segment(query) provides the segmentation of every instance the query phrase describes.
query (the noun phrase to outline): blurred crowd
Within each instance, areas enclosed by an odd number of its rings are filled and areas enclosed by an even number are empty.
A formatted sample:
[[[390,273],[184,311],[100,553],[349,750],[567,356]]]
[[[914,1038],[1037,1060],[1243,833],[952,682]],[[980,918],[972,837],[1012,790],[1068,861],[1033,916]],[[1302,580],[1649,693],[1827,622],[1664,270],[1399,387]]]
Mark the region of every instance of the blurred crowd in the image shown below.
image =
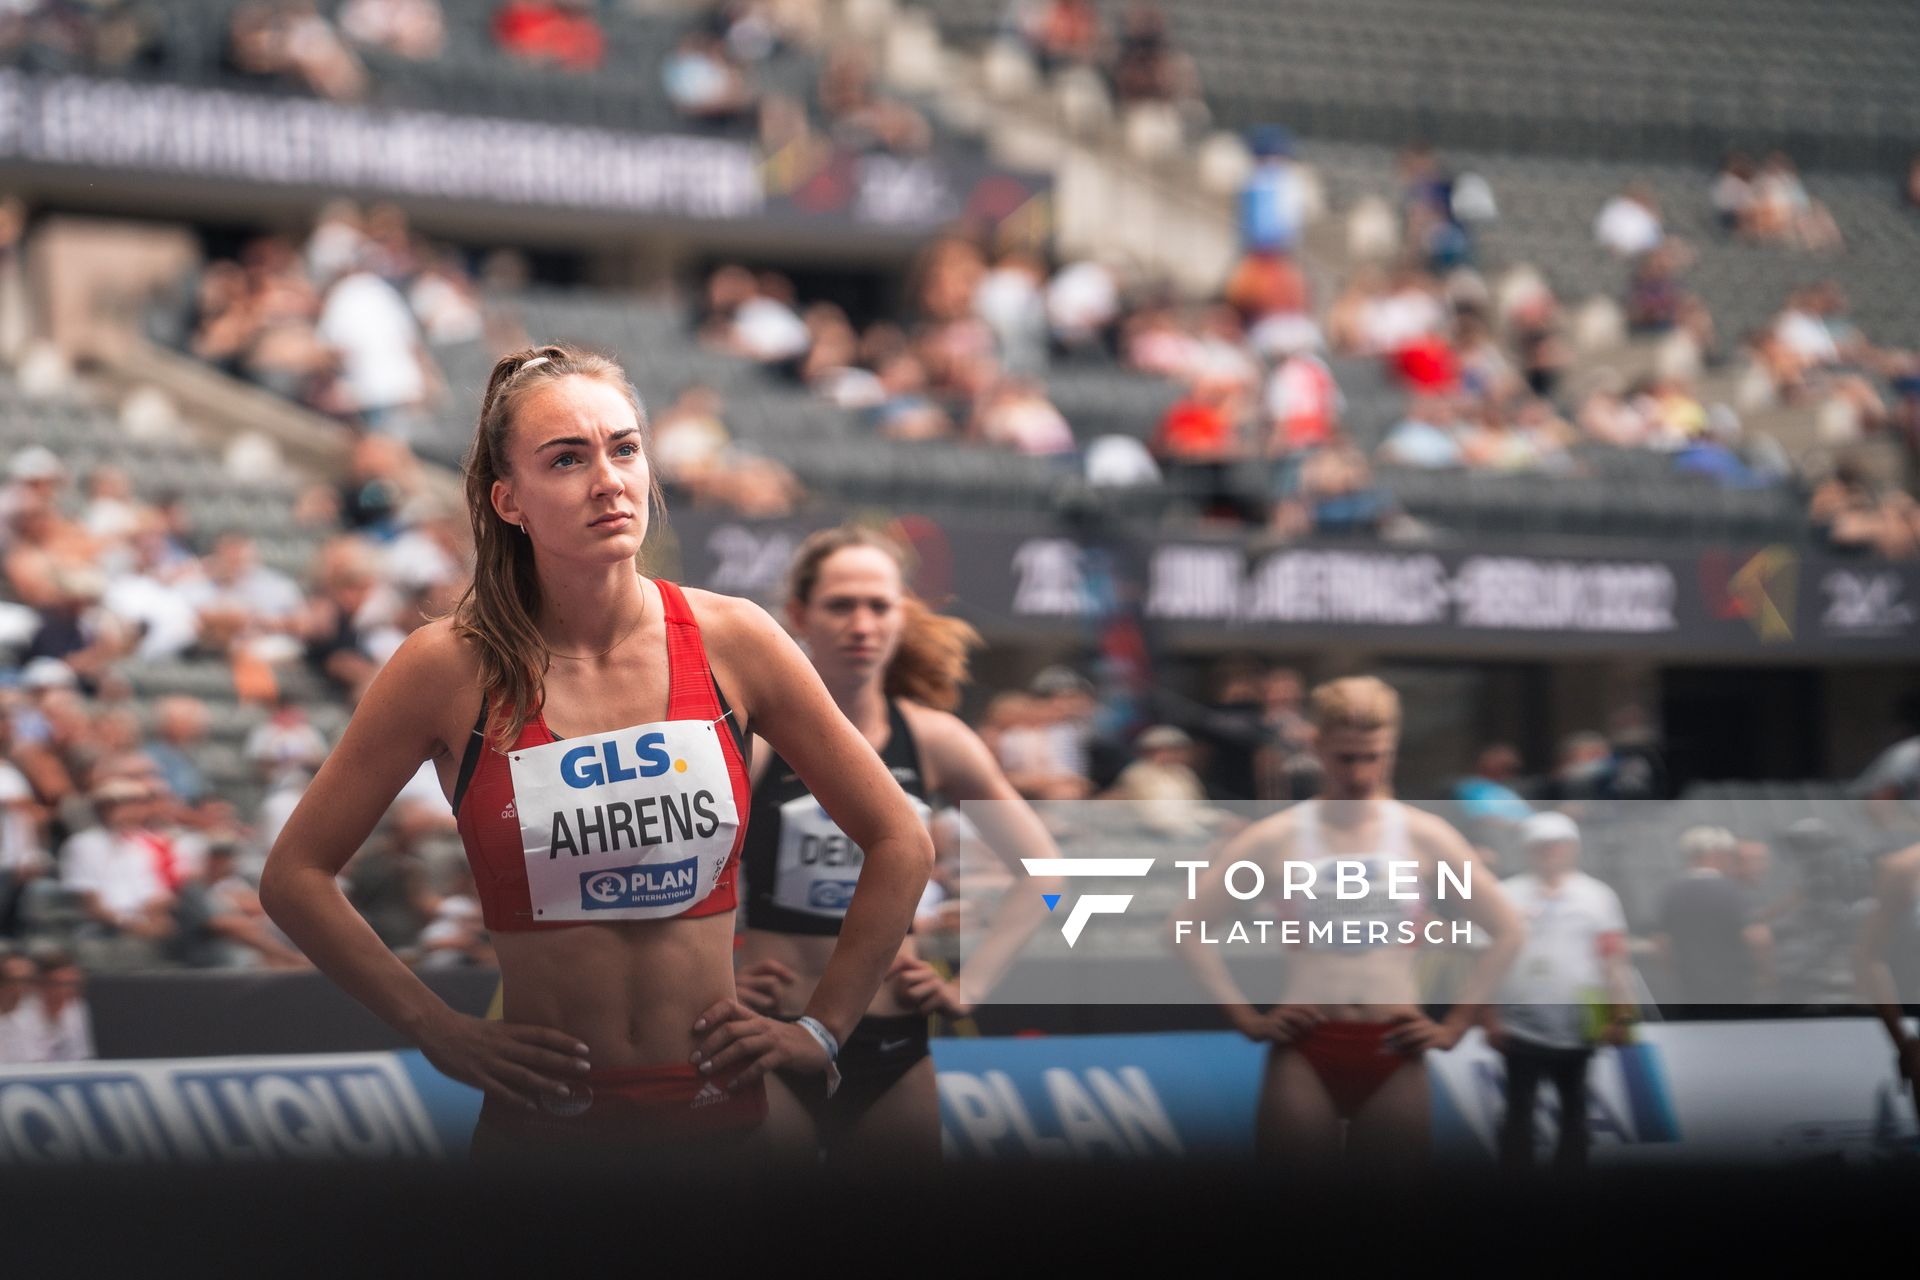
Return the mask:
[[[338,200],[323,208],[304,244],[282,235],[263,236],[246,243],[235,260],[214,260],[199,276],[188,345],[192,353],[224,370],[322,412],[406,438],[446,391],[432,348],[474,341],[487,335],[489,318],[461,256],[415,236],[404,213],[392,205],[364,209]],[[508,275],[515,269],[510,255],[498,255],[486,267]],[[518,335],[499,331],[495,345],[507,345]]]

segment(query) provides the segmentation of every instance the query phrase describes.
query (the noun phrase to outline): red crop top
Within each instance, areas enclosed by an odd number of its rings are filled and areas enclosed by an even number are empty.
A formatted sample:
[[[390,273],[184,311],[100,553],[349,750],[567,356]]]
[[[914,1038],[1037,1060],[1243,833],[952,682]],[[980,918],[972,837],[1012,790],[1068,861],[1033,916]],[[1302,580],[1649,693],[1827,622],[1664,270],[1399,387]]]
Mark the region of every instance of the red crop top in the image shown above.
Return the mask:
[[[743,729],[734,722],[713,678],[696,620],[677,585],[656,579],[665,614],[670,688],[666,721],[563,740],[557,740],[538,712],[505,754],[485,745],[486,708],[463,757],[453,808],[489,930],[520,931],[591,923],[715,915],[735,909],[736,871],[750,807]]]

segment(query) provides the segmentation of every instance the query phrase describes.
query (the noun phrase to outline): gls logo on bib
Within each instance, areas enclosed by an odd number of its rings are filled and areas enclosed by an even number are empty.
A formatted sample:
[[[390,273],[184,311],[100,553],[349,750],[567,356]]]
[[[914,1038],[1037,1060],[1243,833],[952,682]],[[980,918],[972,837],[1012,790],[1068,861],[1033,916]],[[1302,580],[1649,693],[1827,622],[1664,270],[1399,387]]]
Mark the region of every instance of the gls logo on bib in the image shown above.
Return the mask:
[[[611,738],[602,742],[597,749],[592,745],[574,747],[561,757],[560,770],[562,778],[570,788],[584,789],[612,782],[658,777],[674,767],[683,772],[687,767],[686,760],[675,760],[663,747],[665,734],[655,732],[642,735],[632,744],[637,768],[629,768],[622,764],[618,741]]]
[[[677,914],[711,893],[725,867],[740,824],[731,779],[714,725],[699,720],[661,722],[514,751],[509,756],[534,917],[543,921],[656,919]]]

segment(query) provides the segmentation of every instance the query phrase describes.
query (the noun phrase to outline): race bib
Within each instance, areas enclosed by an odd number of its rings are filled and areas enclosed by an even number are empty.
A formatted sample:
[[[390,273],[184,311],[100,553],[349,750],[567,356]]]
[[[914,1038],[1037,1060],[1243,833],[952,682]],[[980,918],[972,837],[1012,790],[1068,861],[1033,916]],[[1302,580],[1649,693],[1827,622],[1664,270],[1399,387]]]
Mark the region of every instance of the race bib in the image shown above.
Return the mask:
[[[815,798],[805,793],[782,805],[773,899],[778,907],[811,915],[836,918],[843,917],[853,895],[865,854],[833,821]],[[907,797],[924,823],[933,811],[918,797]]]
[[[706,897],[717,884],[731,852],[740,823],[732,784],[715,724],[695,720],[673,720],[566,740],[508,753],[534,918],[547,921],[613,921],[659,919],[680,914]]]

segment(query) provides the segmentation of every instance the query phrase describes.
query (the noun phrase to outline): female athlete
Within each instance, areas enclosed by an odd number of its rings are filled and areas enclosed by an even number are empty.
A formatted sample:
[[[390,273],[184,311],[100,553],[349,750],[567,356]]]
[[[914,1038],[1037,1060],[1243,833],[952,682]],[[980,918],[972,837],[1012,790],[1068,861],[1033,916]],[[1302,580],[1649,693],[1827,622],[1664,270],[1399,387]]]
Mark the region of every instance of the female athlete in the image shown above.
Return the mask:
[[[1474,1023],[1518,949],[1524,926],[1464,838],[1445,821],[1392,798],[1392,775],[1402,718],[1394,689],[1373,677],[1352,677],[1321,685],[1309,699],[1324,780],[1320,796],[1248,825],[1218,854],[1196,886],[1197,910],[1211,914],[1226,906],[1226,869],[1243,859],[1261,865],[1267,886],[1279,886],[1306,880],[1303,864],[1313,869],[1314,898],[1297,892],[1286,902],[1298,934],[1281,1003],[1264,1012],[1252,1006],[1211,946],[1181,946],[1182,955],[1244,1036],[1270,1045],[1257,1115],[1256,1152],[1261,1158],[1293,1166],[1321,1165],[1343,1152],[1355,1162],[1377,1167],[1418,1163],[1428,1148],[1429,1086],[1423,1053],[1452,1047]],[[1419,900],[1435,901],[1442,865],[1451,870],[1452,902],[1492,939],[1472,965],[1446,1021],[1437,1024],[1421,1012],[1414,949],[1406,937],[1432,938]],[[1367,894],[1344,900],[1336,896],[1339,863],[1363,865]],[[1392,864],[1398,862],[1421,893],[1393,898]]]
[[[491,375],[465,477],[478,568],[454,615],[414,632],[380,673],[274,846],[260,890],[270,914],[326,974],[418,1046],[440,1071],[485,1091],[474,1155],[582,1149],[714,1149],[746,1142],[766,1117],[764,1077],[774,1069],[825,1075],[893,963],[932,864],[931,843],[912,806],[783,630],[754,604],[641,576],[636,565],[656,496],[639,399],[619,366],[607,358],[553,344],[503,357]],[[769,1019],[737,1003],[732,970],[735,870],[750,808],[744,755],[749,729],[774,747],[867,854],[869,865],[797,1022]],[[502,971],[503,1022],[453,1012],[380,943],[333,882],[407,778],[430,759],[454,808]]]
[[[923,821],[937,802],[997,801],[972,811],[984,838],[1003,858],[1059,856],[1044,827],[1004,776],[984,742],[953,713],[977,634],[965,622],[936,615],[904,586],[902,552],[889,538],[849,525],[816,533],[802,545],[788,573],[787,617],[833,698],[909,796]],[[864,842],[835,821],[783,747],[755,753],[751,833],[742,859],[745,882],[740,985],[741,1001],[766,1013],[789,1014],[811,1004],[847,925],[849,894],[873,872]],[[926,1166],[940,1159],[938,1101],[928,1043],[929,1014],[966,1015],[959,989],[920,958],[910,936],[842,1052],[845,1085],[831,1098],[813,1082],[774,1078],[776,1096],[791,1089],[814,1122],[815,1139],[830,1155],[851,1163]],[[969,991],[986,991],[1042,915],[1040,893],[1021,890],[1010,893],[970,962]]]

